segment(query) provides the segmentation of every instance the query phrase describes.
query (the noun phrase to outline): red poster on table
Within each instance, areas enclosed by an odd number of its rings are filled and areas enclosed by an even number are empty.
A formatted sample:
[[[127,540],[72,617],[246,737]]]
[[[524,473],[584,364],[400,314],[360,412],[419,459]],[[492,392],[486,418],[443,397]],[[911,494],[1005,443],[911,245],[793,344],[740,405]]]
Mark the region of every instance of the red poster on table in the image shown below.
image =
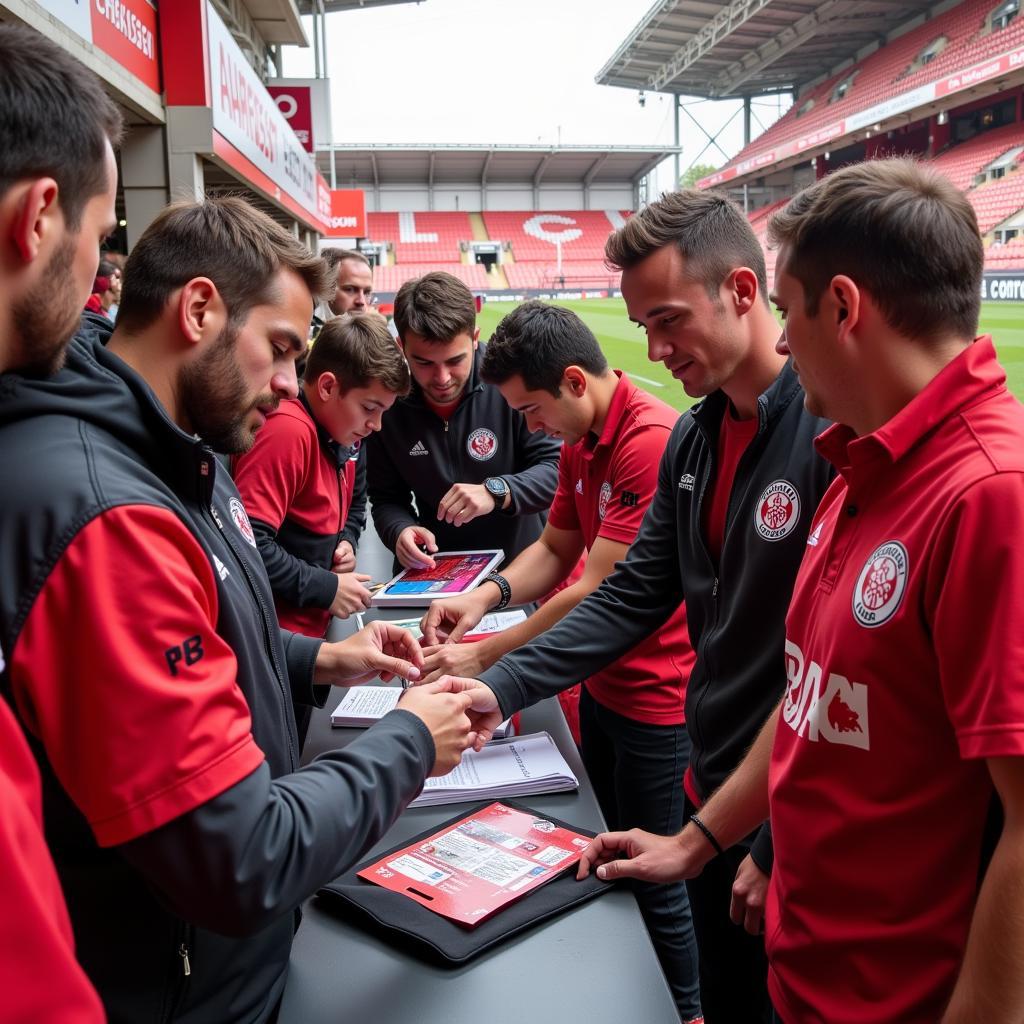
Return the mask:
[[[390,854],[359,872],[358,877],[407,896],[436,913],[472,928],[493,914],[576,865],[584,848],[591,842],[590,837],[560,827],[538,815],[514,809],[497,802],[471,814],[433,836]]]

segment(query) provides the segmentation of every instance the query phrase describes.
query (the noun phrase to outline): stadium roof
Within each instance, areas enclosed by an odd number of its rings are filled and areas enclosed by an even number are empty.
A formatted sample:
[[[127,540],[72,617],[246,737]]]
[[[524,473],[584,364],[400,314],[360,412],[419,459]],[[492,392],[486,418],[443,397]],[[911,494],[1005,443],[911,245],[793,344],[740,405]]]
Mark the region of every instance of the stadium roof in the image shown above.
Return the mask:
[[[530,182],[535,185],[553,182],[569,182],[593,185],[639,181],[665,159],[679,152],[679,147],[618,146],[614,147],[510,145],[394,145],[337,144],[333,148],[317,151],[318,166],[325,178],[330,180],[331,152],[335,154],[337,186],[342,188],[353,182],[357,187],[403,183],[478,182]]]
[[[707,0],[658,0],[596,76],[597,84],[718,99],[794,90],[856,55],[867,46],[881,42],[888,33],[937,4],[935,0],[730,0],[724,3]]]
[[[341,11],[355,10],[366,8],[391,5],[423,2],[423,0],[323,0],[324,12],[328,14]],[[309,15],[314,13],[314,6],[318,11],[321,5],[318,0],[298,0],[298,5],[302,14]]]

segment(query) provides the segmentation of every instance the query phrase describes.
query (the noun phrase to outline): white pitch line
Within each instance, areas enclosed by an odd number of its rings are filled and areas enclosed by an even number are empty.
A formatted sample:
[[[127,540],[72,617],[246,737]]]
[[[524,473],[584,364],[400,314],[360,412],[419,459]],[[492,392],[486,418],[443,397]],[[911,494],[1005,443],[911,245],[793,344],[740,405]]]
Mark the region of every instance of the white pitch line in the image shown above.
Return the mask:
[[[664,382],[659,382],[633,373],[628,374],[631,378],[660,388],[665,386]]]

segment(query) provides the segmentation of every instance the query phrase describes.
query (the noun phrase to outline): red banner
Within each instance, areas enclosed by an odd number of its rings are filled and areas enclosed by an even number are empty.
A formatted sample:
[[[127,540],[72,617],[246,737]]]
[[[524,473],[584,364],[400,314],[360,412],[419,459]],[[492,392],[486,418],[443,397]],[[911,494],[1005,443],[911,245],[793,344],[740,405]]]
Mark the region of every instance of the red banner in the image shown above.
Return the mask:
[[[160,73],[157,52],[157,17],[155,9],[145,0],[92,0],[91,7],[92,42],[157,94],[161,91]]]
[[[330,237],[367,237],[366,223],[365,196],[364,190],[332,190],[331,197]]]
[[[267,85],[267,91],[275,101],[279,109],[303,146],[308,152],[313,153],[315,146],[313,123],[311,91],[308,86],[277,86]]]

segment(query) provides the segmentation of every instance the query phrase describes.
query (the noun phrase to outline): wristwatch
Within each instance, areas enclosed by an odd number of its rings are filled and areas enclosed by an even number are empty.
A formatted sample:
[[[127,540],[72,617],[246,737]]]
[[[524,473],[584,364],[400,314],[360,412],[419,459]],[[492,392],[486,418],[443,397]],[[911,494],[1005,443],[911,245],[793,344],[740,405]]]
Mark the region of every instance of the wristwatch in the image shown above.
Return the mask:
[[[501,509],[504,504],[506,496],[510,494],[510,488],[506,481],[500,477],[489,477],[484,480],[484,485],[489,494],[495,499],[495,509]]]

